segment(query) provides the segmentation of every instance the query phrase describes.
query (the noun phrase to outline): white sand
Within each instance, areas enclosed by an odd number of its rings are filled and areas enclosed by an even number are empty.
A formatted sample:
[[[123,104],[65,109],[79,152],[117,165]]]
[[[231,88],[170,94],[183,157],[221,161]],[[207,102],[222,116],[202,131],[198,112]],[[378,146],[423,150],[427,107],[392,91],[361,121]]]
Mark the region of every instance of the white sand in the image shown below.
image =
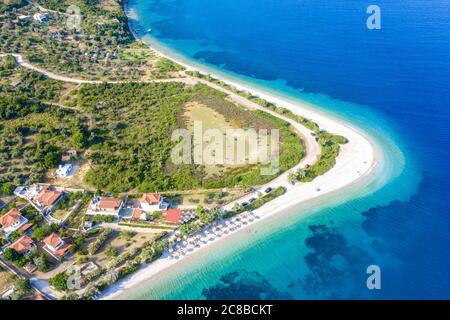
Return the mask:
[[[261,217],[228,234],[207,243],[187,254],[187,256],[195,258],[197,252],[207,250],[211,245],[266,219],[281,213],[287,209],[308,201],[334,192],[369,177],[369,173],[375,168],[381,155],[377,148],[365,135],[341,120],[325,114],[316,110],[310,105],[300,102],[293,102],[277,97],[265,92],[236,83],[212,74],[216,78],[240,90],[244,90],[290,110],[294,113],[310,119],[318,124],[320,128],[332,133],[344,136],[350,141],[346,144],[341,146],[341,151],[334,167],[323,175],[308,183],[301,183],[293,186],[288,183],[287,177],[290,172],[285,172],[267,185],[272,187],[285,186],[288,192],[253,212]],[[158,260],[125,279],[112,286],[103,293],[101,299],[107,299],[120,298],[120,294],[140,283],[146,281],[160,272],[183,260],[186,256],[179,259],[170,259],[166,253]],[[249,108],[256,108],[272,114],[289,122],[304,138],[307,151],[307,155],[294,169],[313,163],[321,149],[310,134],[309,130],[291,120],[270,111],[214,84],[208,83],[208,85],[228,93],[230,98],[235,102],[244,105]],[[89,81],[65,77],[54,74],[25,62],[20,55],[14,55],[19,64],[25,67],[47,75],[52,78],[64,81],[80,83],[93,83],[96,81]],[[190,85],[206,81],[190,78],[162,80],[153,82],[180,81]],[[212,73],[199,68],[194,68],[188,64],[181,61],[176,61],[190,70],[197,70],[204,73]],[[239,200],[239,202],[245,201],[254,195],[249,195]],[[229,208],[234,204],[232,203],[224,208]],[[165,56],[160,51],[160,55]]]
[[[112,286],[102,294],[101,299],[120,299],[120,295],[127,290],[156,276],[162,271],[189,257],[195,258],[197,252],[207,250],[218,241],[223,241],[232,235],[282,212],[289,208],[336,191],[369,177],[369,173],[375,168],[381,155],[374,144],[362,133],[340,120],[315,110],[307,104],[291,102],[282,98],[275,97],[267,93],[229,81],[230,80],[211,75],[241,90],[245,90],[251,93],[290,110],[295,113],[310,119],[319,124],[320,128],[332,133],[345,136],[349,142],[341,146],[341,150],[334,167],[323,175],[308,183],[300,183],[293,186],[288,183],[287,177],[290,172],[286,172],[267,185],[272,187],[283,186],[287,187],[287,192],[282,196],[253,211],[259,218],[238,229],[207,243],[178,259],[172,259],[166,254],[152,264],[148,265],[129,277]],[[297,124],[297,128],[307,141],[307,155],[297,167],[301,167],[308,163],[312,163],[320,150],[309,134],[309,130]],[[199,70],[183,62],[176,61],[190,70]],[[252,108],[248,102],[236,101]],[[245,201],[253,195],[242,198],[239,202]],[[230,203],[226,208],[232,207]],[[212,84],[213,88],[217,86]]]

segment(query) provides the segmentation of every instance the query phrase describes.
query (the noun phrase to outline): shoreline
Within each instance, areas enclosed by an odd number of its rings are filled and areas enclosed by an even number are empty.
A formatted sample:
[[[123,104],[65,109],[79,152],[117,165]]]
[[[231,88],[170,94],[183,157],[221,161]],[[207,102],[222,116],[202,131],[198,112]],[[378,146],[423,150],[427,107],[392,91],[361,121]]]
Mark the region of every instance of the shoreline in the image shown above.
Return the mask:
[[[215,78],[239,89],[247,91],[279,106],[286,108],[294,113],[310,119],[317,123],[320,127],[328,132],[344,136],[350,141],[342,146],[334,167],[324,174],[307,183],[298,183],[293,186],[286,182],[284,178],[278,177],[267,185],[276,186],[274,181],[288,188],[286,193],[253,211],[259,218],[236,230],[215,239],[188,253],[177,260],[169,258],[167,251],[156,261],[142,268],[135,273],[111,286],[101,294],[100,299],[120,299],[129,290],[144,282],[147,282],[158,275],[163,271],[187,260],[194,261],[199,252],[203,253],[221,240],[243,232],[251,226],[261,223],[271,217],[280,216],[289,209],[314,200],[323,199],[327,196],[343,191],[360,183],[366,183],[374,177],[373,172],[383,164],[382,151],[367,134],[343,120],[321,111],[315,110],[313,105],[300,101],[294,102],[234,81],[194,66],[167,55],[151,45],[151,49],[160,55],[176,62],[190,70],[208,74]],[[144,41],[135,34],[132,28],[129,19],[128,24],[130,31],[138,41]],[[129,15],[127,1],[123,1],[122,5],[125,13]],[[284,175],[292,170],[288,170]]]

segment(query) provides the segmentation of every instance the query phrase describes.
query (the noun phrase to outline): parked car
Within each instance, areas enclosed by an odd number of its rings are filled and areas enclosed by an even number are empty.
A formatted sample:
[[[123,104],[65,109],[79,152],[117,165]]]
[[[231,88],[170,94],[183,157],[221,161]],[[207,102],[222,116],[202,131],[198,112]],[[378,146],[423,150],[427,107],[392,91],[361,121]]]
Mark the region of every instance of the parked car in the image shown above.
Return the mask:
[[[256,198],[252,197],[254,198],[249,199],[249,203],[254,203],[252,202],[256,201]]]
[[[265,189],[265,193],[270,193],[273,189],[274,188],[268,187]]]
[[[241,206],[244,207],[248,205],[248,202],[245,202],[241,203]]]

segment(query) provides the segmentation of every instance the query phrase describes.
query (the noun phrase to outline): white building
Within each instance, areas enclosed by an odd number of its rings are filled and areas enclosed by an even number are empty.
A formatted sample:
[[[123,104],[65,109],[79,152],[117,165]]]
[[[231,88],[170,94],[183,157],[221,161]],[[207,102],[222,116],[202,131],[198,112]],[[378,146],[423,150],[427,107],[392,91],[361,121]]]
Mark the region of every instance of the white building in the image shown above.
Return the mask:
[[[148,213],[167,209],[167,204],[164,203],[163,198],[160,194],[154,193],[147,193],[142,195],[142,198],[138,201],[140,201],[140,205],[143,211]]]
[[[65,163],[67,164],[60,165],[56,171],[56,176],[61,177],[59,178],[64,178],[70,176],[73,169],[73,165],[69,163]]]
[[[38,22],[41,23],[42,23],[47,21],[47,13],[37,13],[33,15],[33,19]]]

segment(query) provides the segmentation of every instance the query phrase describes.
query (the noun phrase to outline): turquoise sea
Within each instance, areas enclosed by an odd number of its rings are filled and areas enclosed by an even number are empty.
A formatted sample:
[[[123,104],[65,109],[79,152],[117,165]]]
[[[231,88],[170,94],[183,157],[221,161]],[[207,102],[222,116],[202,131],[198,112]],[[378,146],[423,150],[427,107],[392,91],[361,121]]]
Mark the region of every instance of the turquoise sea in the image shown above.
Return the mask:
[[[432,1],[410,0],[341,1],[335,0],[128,0],[128,9],[133,30],[150,45],[174,57],[223,77],[249,85],[288,99],[308,102],[320,110],[341,118],[367,133],[383,151],[382,165],[370,182],[296,208],[215,246],[213,252],[203,253],[193,262],[188,259],[156,279],[142,283],[122,297],[130,299],[307,299],[450,298],[450,279],[447,274],[450,263],[449,167],[450,151],[450,86],[450,2],[441,0]],[[382,277],[382,290],[368,290],[366,286],[366,268],[370,265],[380,265]],[[367,6],[375,4],[381,8],[382,30],[367,30]]]

